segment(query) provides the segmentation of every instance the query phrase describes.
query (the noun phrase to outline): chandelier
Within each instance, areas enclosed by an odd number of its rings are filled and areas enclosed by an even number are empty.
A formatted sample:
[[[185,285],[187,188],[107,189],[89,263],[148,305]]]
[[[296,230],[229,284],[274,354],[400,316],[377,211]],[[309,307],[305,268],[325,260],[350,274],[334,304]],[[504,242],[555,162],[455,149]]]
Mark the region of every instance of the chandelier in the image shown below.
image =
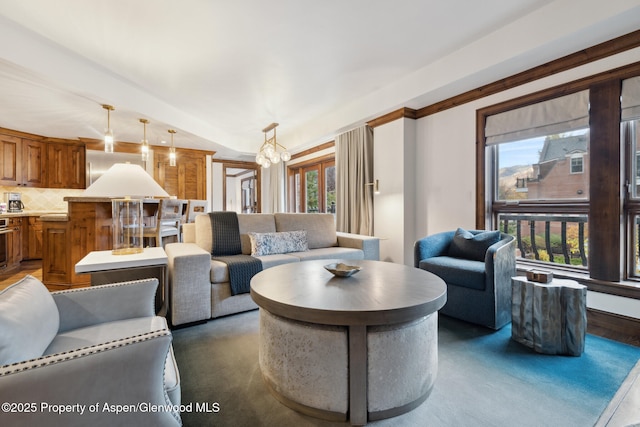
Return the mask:
[[[107,110],[107,127],[104,134],[104,151],[108,153],[113,153],[114,149],[114,139],[113,132],[110,126],[110,111],[114,111],[114,107],[110,105],[105,104],[101,106]]]
[[[258,153],[256,156],[256,162],[264,168],[269,168],[272,164],[276,164],[281,161],[286,162],[291,159],[291,155],[284,146],[277,143],[276,138],[276,131],[275,129],[278,125],[278,123],[272,123],[261,131],[264,133],[264,142],[260,148]],[[269,131],[273,131],[273,136],[269,139],[267,135]],[[283,150],[277,151],[279,146]]]

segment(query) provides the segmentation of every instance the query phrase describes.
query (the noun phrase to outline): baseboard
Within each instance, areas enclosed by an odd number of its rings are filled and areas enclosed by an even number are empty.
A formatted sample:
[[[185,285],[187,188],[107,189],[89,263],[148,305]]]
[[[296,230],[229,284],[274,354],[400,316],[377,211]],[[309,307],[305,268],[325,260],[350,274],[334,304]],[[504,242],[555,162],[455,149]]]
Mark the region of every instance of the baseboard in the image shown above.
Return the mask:
[[[587,331],[589,333],[640,347],[640,319],[633,318],[617,314],[589,308],[587,310]]]

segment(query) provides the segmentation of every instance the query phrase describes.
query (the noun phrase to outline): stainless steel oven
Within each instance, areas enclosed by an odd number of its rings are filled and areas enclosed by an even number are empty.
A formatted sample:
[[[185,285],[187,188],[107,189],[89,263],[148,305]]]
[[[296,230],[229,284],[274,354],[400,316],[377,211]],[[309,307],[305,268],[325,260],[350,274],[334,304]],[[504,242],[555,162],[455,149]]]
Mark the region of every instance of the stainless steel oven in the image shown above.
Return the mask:
[[[9,227],[9,220],[6,218],[0,218],[0,271],[7,267],[8,259],[8,233],[13,232]]]

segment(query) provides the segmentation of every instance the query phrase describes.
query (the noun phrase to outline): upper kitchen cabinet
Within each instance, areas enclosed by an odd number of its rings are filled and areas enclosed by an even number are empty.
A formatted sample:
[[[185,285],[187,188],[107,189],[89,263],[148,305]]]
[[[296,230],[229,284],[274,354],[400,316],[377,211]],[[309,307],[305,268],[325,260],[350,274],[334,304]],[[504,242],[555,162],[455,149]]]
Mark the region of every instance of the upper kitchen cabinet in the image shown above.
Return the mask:
[[[211,154],[195,150],[178,150],[176,166],[170,166],[169,161],[168,150],[164,150],[158,147],[154,147],[155,168],[154,169],[154,178],[170,195],[174,195],[181,199],[206,199],[206,154]]]
[[[10,135],[0,134],[0,151],[2,155],[0,163],[0,184],[8,186],[41,187],[45,187],[45,178],[44,174],[46,162],[45,145],[42,141],[28,139]]]
[[[84,189],[86,184],[85,162],[86,152],[84,144],[77,144],[61,142],[53,142],[51,141],[47,143],[47,187],[52,188]]]

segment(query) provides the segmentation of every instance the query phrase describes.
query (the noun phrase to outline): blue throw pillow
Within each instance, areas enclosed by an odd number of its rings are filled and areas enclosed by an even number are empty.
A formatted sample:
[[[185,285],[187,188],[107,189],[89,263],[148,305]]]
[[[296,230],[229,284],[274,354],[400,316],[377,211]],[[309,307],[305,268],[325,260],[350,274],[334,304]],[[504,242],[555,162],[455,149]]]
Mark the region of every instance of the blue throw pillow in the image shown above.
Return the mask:
[[[500,231],[490,231],[474,234],[461,228],[458,228],[448,249],[448,255],[452,257],[475,260],[484,262],[487,249],[492,245],[496,243],[500,240]]]

